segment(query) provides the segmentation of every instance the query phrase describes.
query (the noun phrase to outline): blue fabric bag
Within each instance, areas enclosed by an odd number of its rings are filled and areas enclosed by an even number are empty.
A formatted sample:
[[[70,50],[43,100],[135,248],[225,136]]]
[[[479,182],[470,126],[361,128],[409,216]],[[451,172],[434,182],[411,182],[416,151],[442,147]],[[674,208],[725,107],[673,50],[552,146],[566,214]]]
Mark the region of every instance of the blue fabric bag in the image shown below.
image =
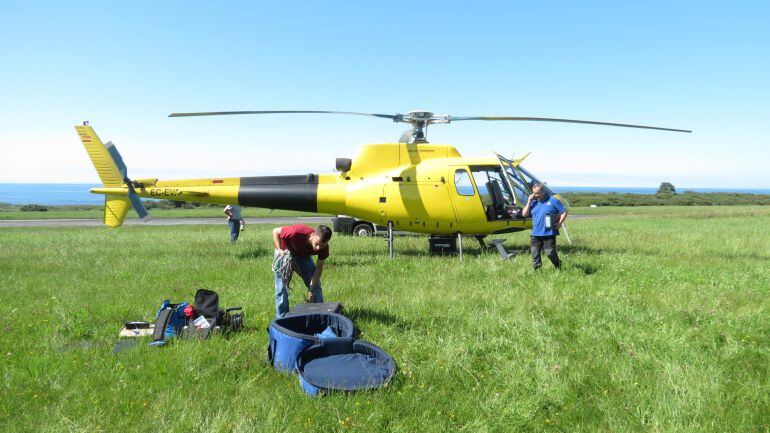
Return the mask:
[[[268,360],[273,367],[279,371],[292,372],[296,369],[296,361],[299,354],[305,349],[325,338],[334,337],[353,337],[354,331],[354,324],[347,318],[337,313],[315,313],[293,315],[273,320],[268,329]]]
[[[159,318],[161,311],[167,308],[171,308],[174,310],[170,317],[168,324],[164,332],[164,338],[172,338],[177,336],[178,334],[187,323],[187,319],[183,310],[190,304],[187,302],[182,302],[178,304],[171,304],[169,300],[164,300],[161,306],[156,313],[156,320]]]
[[[297,372],[302,389],[309,395],[313,396],[332,391],[353,391],[379,388],[387,385],[395,374],[396,368],[395,361],[382,349],[370,343],[349,338],[327,338],[301,352],[297,361]]]

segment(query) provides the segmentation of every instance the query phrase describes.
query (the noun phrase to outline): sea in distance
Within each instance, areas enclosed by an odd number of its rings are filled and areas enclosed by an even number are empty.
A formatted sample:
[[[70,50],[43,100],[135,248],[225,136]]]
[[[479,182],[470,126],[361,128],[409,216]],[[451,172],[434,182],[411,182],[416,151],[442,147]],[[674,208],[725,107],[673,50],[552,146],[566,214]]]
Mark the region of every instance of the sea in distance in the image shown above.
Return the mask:
[[[88,193],[89,189],[102,186],[97,184],[30,183],[0,183],[0,203],[6,203],[16,205],[29,204],[52,205],[102,205],[104,200],[102,195]],[[646,188],[642,187],[585,187],[553,186],[552,188],[559,192],[624,193],[647,194],[653,194],[657,191],[657,187]],[[732,188],[677,188],[677,192],[693,191],[706,193],[711,192],[722,192],[760,194],[770,194],[770,188],[760,189]]]

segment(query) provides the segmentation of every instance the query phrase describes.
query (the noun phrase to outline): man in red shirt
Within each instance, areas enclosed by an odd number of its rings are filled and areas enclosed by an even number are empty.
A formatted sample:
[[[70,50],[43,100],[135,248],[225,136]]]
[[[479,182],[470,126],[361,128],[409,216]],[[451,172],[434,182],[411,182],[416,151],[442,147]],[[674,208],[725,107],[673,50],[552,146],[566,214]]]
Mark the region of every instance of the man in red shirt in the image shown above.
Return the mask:
[[[315,229],[301,224],[297,224],[290,226],[280,227],[273,230],[273,237],[275,249],[274,258],[282,257],[289,251],[296,268],[308,289],[307,302],[323,302],[323,297],[320,279],[323,271],[324,262],[329,255],[328,243],[332,235],[332,231],[328,226],[322,225]],[[288,289],[286,279],[279,269],[275,269],[275,294],[276,316],[281,317],[289,311]],[[317,265],[311,257],[313,255],[318,255]]]

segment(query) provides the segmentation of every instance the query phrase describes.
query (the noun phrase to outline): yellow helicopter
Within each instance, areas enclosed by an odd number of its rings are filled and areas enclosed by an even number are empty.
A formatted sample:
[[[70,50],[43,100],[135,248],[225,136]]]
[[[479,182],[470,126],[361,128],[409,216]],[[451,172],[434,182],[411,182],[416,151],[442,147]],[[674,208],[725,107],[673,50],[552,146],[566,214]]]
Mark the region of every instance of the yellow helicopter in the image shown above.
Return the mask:
[[[283,111],[242,111],[173,113],[168,117],[183,117],[256,114],[339,114],[378,117],[410,125],[397,143],[365,144],[355,158],[336,158],[336,172],[325,174],[172,180],[130,179],[121,156],[111,142],[103,143],[87,122],[75,127],[103,183],[103,188],[93,188],[90,192],[105,195],[104,224],[114,228],[122,224],[129,208],[133,207],[144,222],[151,218],[138,197],[224,204],[347,215],[388,228],[391,256],[393,230],[441,236],[473,235],[483,244],[484,235],[512,232],[531,228],[531,219],[522,217],[521,210],[531,192],[531,184],[540,181],[520,164],[526,158],[509,159],[497,154],[492,157],[464,158],[454,146],[427,143],[428,125],[465,121],[525,121],[570,123],[637,128],[681,132],[692,132],[687,130],[627,124],[555,118],[500,116],[473,116],[457,117],[416,110],[405,114],[387,114],[310,110]],[[550,194],[560,196],[546,187]]]

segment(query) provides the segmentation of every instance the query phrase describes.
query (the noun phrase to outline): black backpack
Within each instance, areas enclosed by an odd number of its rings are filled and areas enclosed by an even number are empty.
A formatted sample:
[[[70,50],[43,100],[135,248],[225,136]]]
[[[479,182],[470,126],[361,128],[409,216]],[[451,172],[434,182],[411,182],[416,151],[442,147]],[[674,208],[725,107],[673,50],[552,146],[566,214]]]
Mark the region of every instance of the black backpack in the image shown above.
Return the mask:
[[[195,299],[195,303],[194,307],[197,314],[202,316],[211,321],[213,326],[220,326],[225,328],[225,330],[237,332],[241,330],[243,325],[243,313],[229,314],[234,311],[241,311],[242,307],[231,307],[224,310],[219,307],[219,297],[217,293],[213,291],[204,289],[200,289],[196,292]]]
[[[219,297],[217,293],[213,291],[204,289],[200,289],[196,291],[195,299],[195,303],[194,307],[197,314],[203,316],[207,319],[214,319],[214,325],[221,325],[224,317],[224,311],[219,308]]]

